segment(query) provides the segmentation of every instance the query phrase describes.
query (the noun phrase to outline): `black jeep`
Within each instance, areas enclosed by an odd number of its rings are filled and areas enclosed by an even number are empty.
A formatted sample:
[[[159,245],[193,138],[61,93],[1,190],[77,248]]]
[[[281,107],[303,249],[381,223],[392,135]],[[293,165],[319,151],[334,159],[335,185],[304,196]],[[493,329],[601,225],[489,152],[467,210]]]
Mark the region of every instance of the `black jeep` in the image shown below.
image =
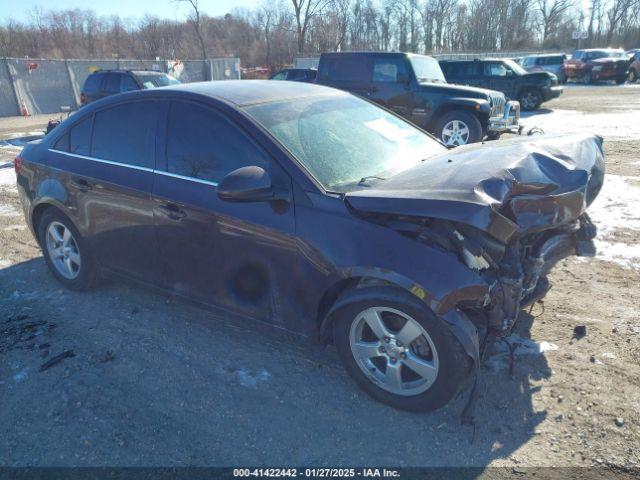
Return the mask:
[[[507,59],[476,59],[461,61],[440,60],[440,65],[446,78],[450,82],[492,89],[502,92],[510,99],[518,100],[523,110],[530,111],[538,109],[543,102],[548,101],[561,95],[564,87],[558,85],[558,78],[553,74],[545,71],[541,72],[528,72],[514,61]]]
[[[401,115],[420,127],[432,133],[446,145],[455,146],[481,141],[485,137],[496,138],[503,132],[519,130],[519,106],[517,102],[507,102],[503,93],[477,88],[447,84],[438,62],[432,57],[403,53],[363,52],[322,53],[319,64],[316,83],[342,89],[369,99]]]

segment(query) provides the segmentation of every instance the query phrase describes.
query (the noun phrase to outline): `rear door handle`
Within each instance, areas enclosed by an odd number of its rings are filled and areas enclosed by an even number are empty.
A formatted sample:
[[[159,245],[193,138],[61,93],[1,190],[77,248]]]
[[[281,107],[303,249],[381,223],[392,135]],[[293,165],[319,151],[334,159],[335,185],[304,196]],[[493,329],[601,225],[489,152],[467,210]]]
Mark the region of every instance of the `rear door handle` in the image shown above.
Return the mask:
[[[174,204],[166,204],[158,207],[161,212],[167,217],[173,220],[179,220],[186,217],[187,213]]]
[[[81,179],[76,179],[72,180],[72,184],[77,190],[85,192],[90,190],[94,187],[91,183],[84,179],[79,178]]]

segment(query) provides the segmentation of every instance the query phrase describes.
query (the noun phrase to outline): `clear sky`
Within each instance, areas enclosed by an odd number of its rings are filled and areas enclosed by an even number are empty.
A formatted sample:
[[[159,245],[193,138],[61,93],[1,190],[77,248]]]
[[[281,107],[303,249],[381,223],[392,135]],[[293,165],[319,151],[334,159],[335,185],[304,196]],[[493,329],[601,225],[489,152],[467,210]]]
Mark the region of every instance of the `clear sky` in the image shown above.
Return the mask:
[[[94,10],[98,15],[110,16],[116,14],[122,17],[140,18],[147,14],[163,18],[178,19],[184,18],[184,14],[187,10],[185,5],[178,8],[173,0],[0,0],[0,23],[4,23],[9,17],[22,21],[28,18],[28,11],[38,6],[46,10],[52,9],[56,10],[77,8]],[[252,8],[258,4],[260,0],[200,0],[201,10],[211,16],[221,16],[236,8]]]

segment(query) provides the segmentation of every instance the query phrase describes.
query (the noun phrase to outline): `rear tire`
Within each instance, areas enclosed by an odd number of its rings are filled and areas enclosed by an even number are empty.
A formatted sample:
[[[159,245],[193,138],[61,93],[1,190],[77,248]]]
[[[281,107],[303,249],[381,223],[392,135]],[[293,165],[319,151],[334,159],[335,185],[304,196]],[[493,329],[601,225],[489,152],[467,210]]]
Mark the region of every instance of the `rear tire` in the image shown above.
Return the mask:
[[[628,75],[628,79],[629,83],[635,83],[638,79],[638,74],[635,70],[631,69],[630,70]]]
[[[85,241],[71,221],[63,213],[51,207],[43,213],[38,225],[38,238],[48,267],[57,280],[67,288],[73,290],[87,290],[94,284],[96,277],[95,264]]]
[[[401,288],[387,287],[369,287],[351,290],[338,300],[339,308],[332,313],[334,342],[344,366],[348,373],[361,388],[376,400],[396,408],[416,412],[425,412],[437,409],[448,403],[460,389],[470,370],[471,361],[443,321],[437,317],[418,299]]]
[[[482,140],[482,127],[477,117],[472,114],[462,110],[455,110],[442,115],[437,121],[435,127],[435,136],[448,146],[459,146],[471,143],[475,143]]]

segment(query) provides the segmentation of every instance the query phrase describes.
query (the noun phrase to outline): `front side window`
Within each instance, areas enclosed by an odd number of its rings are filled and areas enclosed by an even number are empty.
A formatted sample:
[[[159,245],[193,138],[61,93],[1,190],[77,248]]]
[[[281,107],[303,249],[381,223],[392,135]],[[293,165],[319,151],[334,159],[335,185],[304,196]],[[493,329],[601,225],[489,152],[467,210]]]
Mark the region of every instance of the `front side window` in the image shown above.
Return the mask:
[[[409,59],[415,75],[418,81],[441,83],[447,83],[439,64],[434,58],[424,56],[410,55]]]
[[[123,75],[121,79],[120,88],[120,92],[126,92],[138,90],[139,88],[135,81],[134,82],[133,78],[128,75]]]
[[[245,110],[269,131],[327,191],[345,192],[362,188],[366,180],[383,181],[373,177],[383,178],[416,165],[434,155],[446,151],[446,147],[409,123],[355,96],[336,94],[324,96],[247,106]]]
[[[108,160],[129,165],[154,168],[154,161],[155,133],[158,114],[155,102],[149,101],[141,101],[121,104],[95,113],[92,143],[91,156],[100,159]]]
[[[406,65],[404,59],[396,58],[379,58],[374,60],[373,75],[373,82],[380,82],[397,83],[403,78],[407,79]]]
[[[273,76],[272,79],[273,80],[286,80],[287,72],[285,71],[281,71]]]
[[[507,70],[506,66],[501,63],[486,63],[485,66],[485,75],[495,77],[502,77],[507,75]]]
[[[189,102],[173,101],[170,107],[167,135],[167,168],[168,172],[194,178],[217,182],[233,170],[246,166],[259,166],[268,169],[268,161],[264,153],[237,127],[220,114],[208,108]]]

